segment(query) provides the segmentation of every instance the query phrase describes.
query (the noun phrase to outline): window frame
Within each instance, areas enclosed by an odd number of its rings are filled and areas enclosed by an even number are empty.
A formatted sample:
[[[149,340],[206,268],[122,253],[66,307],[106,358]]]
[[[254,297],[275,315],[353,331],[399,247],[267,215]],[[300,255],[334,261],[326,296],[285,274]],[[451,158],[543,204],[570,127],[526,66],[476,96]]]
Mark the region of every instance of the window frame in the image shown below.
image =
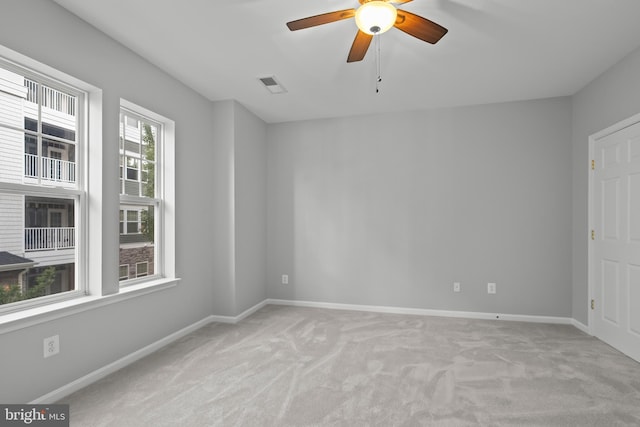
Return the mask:
[[[124,195],[124,183],[126,179],[126,170],[122,178],[123,183],[120,189],[118,210],[125,210],[125,228],[127,223],[126,212],[126,206],[147,207],[154,207],[154,248],[153,273],[146,276],[131,278],[119,282],[121,291],[133,286],[166,279],[175,279],[175,219],[174,215],[175,191],[175,172],[174,168],[175,148],[175,122],[159,114],[121,98],[119,126],[124,126],[130,117],[135,118],[142,133],[142,123],[148,123],[156,126],[155,145],[155,152],[154,183],[155,197]],[[124,161],[126,169],[126,150],[121,154],[119,145],[118,152],[118,165]],[[142,164],[145,160],[140,157],[139,162],[140,168],[137,182],[141,185]],[[118,143],[123,145],[124,150],[125,140],[123,135],[123,141]],[[128,119],[122,118],[123,113]]]
[[[0,305],[0,316],[9,313],[18,312],[78,298],[87,294],[88,290],[87,285],[88,267],[86,263],[87,255],[87,191],[86,171],[88,166],[88,109],[89,95],[85,83],[24,57],[17,61],[11,60],[6,49],[0,49],[0,67],[23,77],[38,84],[38,122],[36,131],[27,130],[24,125],[20,129],[7,125],[1,127],[36,137],[39,167],[42,167],[42,151],[41,146],[44,139],[63,141],[67,144],[71,144],[70,140],[54,137],[43,132],[42,111],[44,98],[43,91],[44,86],[76,97],[75,117],[76,131],[75,140],[72,144],[75,148],[75,187],[63,187],[59,185],[43,183],[39,171],[36,184],[0,182],[0,193],[24,196],[26,202],[26,197],[42,197],[54,199],[72,200],[74,208],[75,247],[74,252],[74,290],[42,296],[17,302]],[[24,159],[21,168],[24,176]],[[25,225],[23,219],[23,230]]]

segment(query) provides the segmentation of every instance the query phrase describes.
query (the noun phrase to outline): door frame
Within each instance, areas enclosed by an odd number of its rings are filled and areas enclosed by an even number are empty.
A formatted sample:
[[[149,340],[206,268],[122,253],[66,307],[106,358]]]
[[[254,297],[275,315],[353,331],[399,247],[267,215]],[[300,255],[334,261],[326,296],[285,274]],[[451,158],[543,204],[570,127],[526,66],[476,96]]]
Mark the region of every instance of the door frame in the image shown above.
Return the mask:
[[[590,335],[594,335],[594,328],[593,324],[594,316],[594,310],[591,309],[590,301],[593,299],[599,301],[594,294],[594,283],[592,257],[593,257],[593,242],[591,239],[591,231],[596,229],[593,219],[594,214],[593,210],[594,172],[592,169],[592,163],[595,159],[595,153],[594,151],[596,142],[603,138],[629,127],[640,123],[640,112],[589,136],[588,186],[588,217],[586,235],[587,233],[588,251],[587,267],[588,269],[588,298],[587,302],[588,318],[588,331]]]

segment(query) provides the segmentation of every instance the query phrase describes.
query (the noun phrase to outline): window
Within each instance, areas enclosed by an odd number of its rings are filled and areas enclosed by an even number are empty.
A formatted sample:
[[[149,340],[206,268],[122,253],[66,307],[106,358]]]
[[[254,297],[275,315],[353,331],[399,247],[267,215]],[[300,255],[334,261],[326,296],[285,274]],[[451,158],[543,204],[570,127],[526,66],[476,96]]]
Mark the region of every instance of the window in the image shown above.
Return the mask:
[[[121,301],[111,295],[121,292],[124,299],[164,289],[175,284],[175,191],[174,180],[175,126],[174,121],[121,99],[120,143],[103,147],[102,108],[103,95],[101,90],[0,45],[0,332],[5,325],[31,324],[35,314],[39,322],[59,317],[78,305],[89,307]],[[104,229],[115,232],[104,218],[113,208],[110,201],[116,192],[120,193],[119,213],[120,259],[118,271],[112,260],[111,243],[103,241]],[[121,182],[120,192],[103,186],[104,179],[110,180],[117,175]],[[115,156],[102,156],[103,148],[120,153],[119,164],[115,164]],[[87,242],[95,243],[90,257]]]
[[[83,277],[85,269],[78,261],[85,230],[82,219],[85,214],[85,187],[83,181],[85,142],[83,136],[86,93],[79,89],[0,58],[0,312],[73,297],[82,294],[83,288],[77,279]]]
[[[142,277],[147,276],[148,272],[148,262],[141,262],[136,264],[136,277]]]
[[[166,163],[162,163],[163,155],[166,159],[167,135],[173,141],[172,133],[167,131],[167,123],[172,130],[172,123],[158,115],[123,100],[120,116],[119,152],[120,158],[120,225],[119,229],[120,253],[120,264],[135,266],[135,274],[120,275],[121,286],[138,283],[143,276],[147,280],[164,276],[163,271],[166,267],[166,237],[171,237],[172,231],[167,234],[161,231],[174,225],[167,223],[166,208],[168,200],[166,184],[170,183],[172,189],[172,179],[168,179],[166,172]]]
[[[137,182],[139,175],[139,168],[140,170],[139,164],[140,160],[136,158],[127,156],[126,158],[127,168],[126,180],[131,181]]]
[[[151,215],[148,208],[144,206],[139,206],[121,205],[127,209],[120,209],[120,235],[142,234],[148,231],[151,235],[151,225],[148,219]]]
[[[120,265],[119,268],[119,276],[120,280],[125,280],[129,278],[129,265]]]

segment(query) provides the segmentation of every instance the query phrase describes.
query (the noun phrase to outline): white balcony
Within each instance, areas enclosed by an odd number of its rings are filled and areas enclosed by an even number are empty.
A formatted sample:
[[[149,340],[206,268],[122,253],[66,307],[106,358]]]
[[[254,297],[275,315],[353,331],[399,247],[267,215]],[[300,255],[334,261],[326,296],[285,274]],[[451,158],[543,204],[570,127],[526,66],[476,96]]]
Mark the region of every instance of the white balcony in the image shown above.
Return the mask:
[[[37,227],[33,228],[25,228],[25,252],[40,251],[45,251],[69,249],[73,249],[75,246],[75,232],[74,227]]]
[[[76,108],[77,98],[74,96],[43,85],[41,94],[42,98],[42,107],[66,114],[66,115],[74,117],[76,116]],[[38,100],[38,83],[26,78],[24,80],[24,85],[27,89],[27,95],[26,100],[31,103],[37,104]]]
[[[25,153],[25,178],[37,181],[38,178],[45,182],[52,183],[58,183],[64,185],[75,185],[76,179],[76,166],[75,162],[45,157],[41,157],[39,162],[39,156]]]

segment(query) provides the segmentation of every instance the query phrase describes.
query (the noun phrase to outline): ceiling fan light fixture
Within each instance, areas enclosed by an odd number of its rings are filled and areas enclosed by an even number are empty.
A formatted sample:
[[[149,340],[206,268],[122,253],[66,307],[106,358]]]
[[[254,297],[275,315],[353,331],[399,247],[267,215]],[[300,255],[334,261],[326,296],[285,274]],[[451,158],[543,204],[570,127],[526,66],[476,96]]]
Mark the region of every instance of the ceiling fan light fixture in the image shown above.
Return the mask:
[[[372,35],[384,33],[392,27],[396,21],[397,15],[397,10],[393,5],[385,1],[378,0],[374,0],[362,4],[357,10],[355,16],[356,25],[364,33]]]

